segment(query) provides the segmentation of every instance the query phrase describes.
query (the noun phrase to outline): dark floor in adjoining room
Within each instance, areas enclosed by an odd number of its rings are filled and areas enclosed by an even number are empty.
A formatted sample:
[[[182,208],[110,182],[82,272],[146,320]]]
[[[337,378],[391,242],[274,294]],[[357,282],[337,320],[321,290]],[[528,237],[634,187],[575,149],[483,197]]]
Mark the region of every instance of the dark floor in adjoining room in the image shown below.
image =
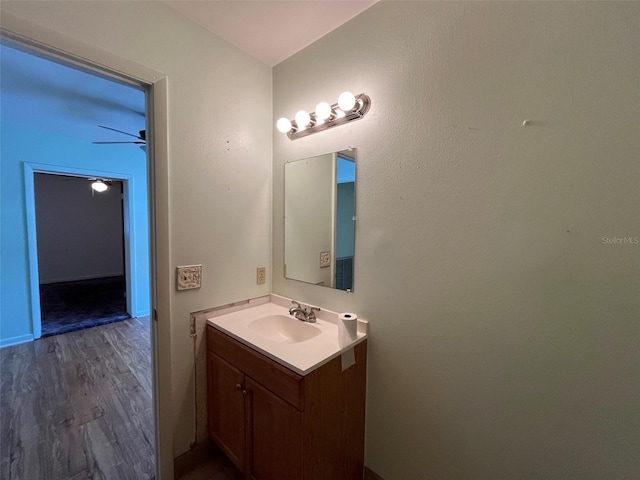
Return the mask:
[[[149,317],[142,317],[33,341],[0,349],[0,477],[4,480],[44,479],[57,480],[104,479],[109,480],[151,480],[155,474],[150,334]]]
[[[42,337],[61,334],[123,320],[130,318],[126,308],[125,283],[122,276],[86,280],[45,284],[40,285],[41,320],[42,332]]]

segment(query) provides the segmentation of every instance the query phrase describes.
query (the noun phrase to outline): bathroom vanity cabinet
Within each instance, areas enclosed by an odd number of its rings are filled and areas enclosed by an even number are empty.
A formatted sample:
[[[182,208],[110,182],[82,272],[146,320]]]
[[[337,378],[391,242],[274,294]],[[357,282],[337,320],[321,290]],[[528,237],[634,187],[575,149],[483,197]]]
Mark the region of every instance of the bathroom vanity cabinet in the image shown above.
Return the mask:
[[[355,346],[356,364],[342,372],[340,355],[303,376],[295,372],[209,325],[207,331],[208,427],[209,435],[244,474],[246,479],[265,480],[359,480],[363,479],[366,370],[366,340]]]

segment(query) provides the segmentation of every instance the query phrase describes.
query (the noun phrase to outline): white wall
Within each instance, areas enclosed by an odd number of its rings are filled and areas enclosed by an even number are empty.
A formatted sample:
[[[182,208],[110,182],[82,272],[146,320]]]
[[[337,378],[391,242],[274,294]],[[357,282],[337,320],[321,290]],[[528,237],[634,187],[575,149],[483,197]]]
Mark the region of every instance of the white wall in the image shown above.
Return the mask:
[[[123,275],[124,258],[123,243],[123,218],[121,194],[122,182],[115,181],[106,192],[92,194],[91,183],[85,178],[37,173],[34,179],[38,251],[38,268],[40,284]]]
[[[640,244],[603,244],[603,237],[640,237],[640,179],[638,115],[640,111],[640,4],[633,2],[380,2],[274,69],[274,117],[290,117],[299,109],[312,110],[319,100],[333,102],[343,90],[370,95],[373,107],[363,120],[293,141],[276,132],[274,139],[274,292],[339,311],[353,311],[371,321],[367,414],[366,463],[387,480],[444,479],[634,479],[640,470],[640,412],[638,405],[640,354]],[[350,294],[282,279],[283,162],[349,147],[358,147],[355,292]]]
[[[201,289],[173,293],[171,300],[171,344],[174,424],[174,455],[185,453],[195,436],[194,416],[193,343],[189,335],[190,312],[269,293],[271,289],[270,281],[263,285],[256,286],[256,266],[271,264],[271,210],[272,94],[271,69],[187,20],[158,2],[65,2],[17,2],[3,1],[1,10],[37,25],[54,30],[82,43],[95,46],[110,53],[167,74],[169,89],[169,130],[170,260],[172,265],[203,264],[203,280]]]

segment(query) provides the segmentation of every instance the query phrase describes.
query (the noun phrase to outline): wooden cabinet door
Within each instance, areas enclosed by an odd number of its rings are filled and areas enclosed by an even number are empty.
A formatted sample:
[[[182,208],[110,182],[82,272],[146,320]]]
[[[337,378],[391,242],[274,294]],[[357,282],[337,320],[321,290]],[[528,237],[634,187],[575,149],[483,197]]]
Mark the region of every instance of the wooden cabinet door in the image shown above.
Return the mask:
[[[209,434],[241,471],[245,471],[246,451],[245,418],[244,374],[239,370],[212,352],[208,350],[207,361],[208,393],[208,414]]]
[[[246,388],[248,392],[248,412],[247,421],[250,422],[248,430],[249,439],[248,450],[250,457],[251,478],[258,480],[301,480],[303,463],[302,453],[303,431],[303,420],[302,413],[289,404],[272,393],[258,383],[246,377]]]

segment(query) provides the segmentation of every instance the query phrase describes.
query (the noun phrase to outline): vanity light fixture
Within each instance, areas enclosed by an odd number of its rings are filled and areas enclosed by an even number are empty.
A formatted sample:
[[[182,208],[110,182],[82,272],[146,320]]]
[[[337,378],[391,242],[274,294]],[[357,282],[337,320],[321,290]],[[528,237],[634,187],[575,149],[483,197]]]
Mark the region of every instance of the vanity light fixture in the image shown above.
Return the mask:
[[[91,188],[95,191],[99,193],[101,193],[107,190],[108,189],[111,182],[110,180],[98,179],[90,179],[91,183]]]
[[[345,112],[353,110],[356,103],[356,99],[354,95],[350,92],[343,92],[338,99],[338,106]]]
[[[318,132],[362,118],[368,111],[372,100],[365,94],[354,95],[349,92],[343,92],[339,97],[337,103],[331,105],[326,102],[321,102],[317,104],[315,112],[308,113],[304,110],[297,111],[293,121],[283,117],[278,120],[276,124],[278,131],[285,133],[292,140]]]
[[[286,118],[280,118],[277,122],[276,127],[277,125],[277,128],[280,132],[285,133],[289,132],[292,128],[292,123]]]
[[[305,129],[307,127],[313,126],[314,123],[312,123],[310,114],[304,110],[301,110],[296,113],[295,117],[295,121],[297,125],[299,130]]]
[[[331,105],[326,102],[321,102],[317,104],[315,112],[317,119],[324,121],[329,120],[333,113]]]

